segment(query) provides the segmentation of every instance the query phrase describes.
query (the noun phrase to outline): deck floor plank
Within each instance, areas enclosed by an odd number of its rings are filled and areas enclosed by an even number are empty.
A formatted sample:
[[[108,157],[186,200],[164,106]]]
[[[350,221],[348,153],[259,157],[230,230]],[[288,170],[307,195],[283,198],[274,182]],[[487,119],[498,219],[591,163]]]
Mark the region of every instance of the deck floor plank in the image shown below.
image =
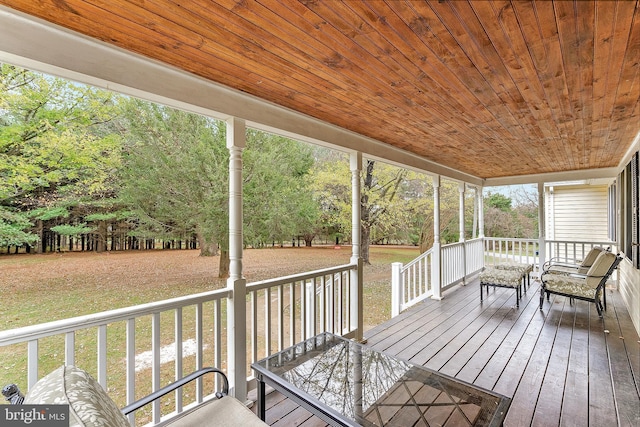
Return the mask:
[[[508,396],[513,394],[513,401],[505,419],[506,424],[517,426],[530,425],[543,382],[544,376],[555,338],[561,319],[565,301],[563,297],[557,304],[552,300],[554,307],[546,307],[549,311],[544,326],[540,331],[532,350],[528,356],[514,360],[520,366],[526,366],[515,391],[511,393],[500,386],[504,379],[508,381],[511,389],[515,383],[514,379],[518,377],[517,373],[521,368],[515,369],[513,373],[507,376],[504,372],[495,388],[499,392]]]
[[[576,313],[575,308],[576,304],[570,305],[565,302],[560,321],[552,346],[551,352],[547,364],[537,403],[535,409],[532,421],[532,426],[537,426],[544,427],[550,425],[558,425],[560,419],[571,345],[571,340],[574,322]]]
[[[489,301],[486,297],[484,303],[480,304],[478,296],[477,304],[470,309],[464,310],[462,317],[450,317],[429,335],[428,339],[414,342],[409,349],[412,355],[407,350],[403,350],[399,355],[409,359],[415,363],[427,366],[432,369],[437,369],[444,365],[475,332],[481,326],[481,322],[489,317],[503,306],[509,298],[505,289],[496,290],[496,296]]]
[[[621,297],[619,293],[608,290],[608,300],[615,303],[611,304],[618,325],[620,329],[620,336],[623,337],[623,342],[627,357],[628,357],[629,367],[635,383],[635,387],[640,393],[640,342],[633,323],[629,316]]]
[[[516,309],[514,292],[510,289],[496,288],[480,302],[478,280],[445,292],[443,301],[426,300],[389,321],[365,333],[368,344],[387,353],[433,368],[479,386],[510,396],[513,400],[504,423],[505,427],[536,426],[584,426],[599,427],[603,425],[640,426],[640,340],[620,295],[615,291],[607,290],[608,310],[600,320],[593,304],[581,301],[571,304],[567,298],[552,295],[549,302],[544,301],[543,310],[539,310],[539,282],[533,282]],[[306,427],[323,427],[327,424],[274,391],[267,397],[267,422],[276,427],[295,425]]]
[[[588,369],[589,323],[589,304],[585,302],[578,302],[576,305],[576,314],[574,320],[571,342],[571,346],[569,351],[567,372],[565,381],[560,422],[560,426],[584,426],[588,425],[588,411],[583,409],[588,407],[588,388],[589,390],[588,377],[585,373]]]
[[[589,320],[589,370],[588,374],[589,380],[589,419],[590,425],[596,426],[601,425],[610,425],[616,423],[617,418],[616,407],[611,403],[614,399],[612,380],[610,374],[610,368],[607,345],[607,339],[608,331],[602,321],[598,316],[594,305],[590,303]]]
[[[454,376],[461,379],[491,390],[506,365],[531,318],[538,313],[538,299],[529,297],[536,292],[530,288],[529,295],[521,300],[522,311],[511,310],[492,334],[486,339],[461,370]]]
[[[609,333],[605,335],[609,352],[613,389],[615,397],[618,402],[618,410],[619,424],[625,426],[640,426],[640,406],[633,399],[638,393],[638,389],[634,380],[634,375],[630,355],[626,350],[626,345],[625,336],[629,331],[624,331],[616,311],[614,307],[612,316],[606,318],[606,326]],[[637,355],[640,351],[632,352]],[[632,343],[638,344],[636,340]]]

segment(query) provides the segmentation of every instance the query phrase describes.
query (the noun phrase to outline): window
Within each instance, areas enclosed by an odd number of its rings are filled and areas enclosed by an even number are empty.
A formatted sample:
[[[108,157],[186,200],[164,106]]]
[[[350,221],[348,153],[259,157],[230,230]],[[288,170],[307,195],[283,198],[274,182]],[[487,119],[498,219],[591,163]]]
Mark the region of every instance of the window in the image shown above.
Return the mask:
[[[635,267],[640,269],[640,165],[640,152],[636,152],[621,175],[621,186],[620,191],[623,196],[622,200],[621,231],[621,247],[626,255],[632,262]]]
[[[613,184],[609,186],[608,191],[608,237],[610,241],[617,241],[617,217],[618,213],[617,206],[617,193],[618,179]]]

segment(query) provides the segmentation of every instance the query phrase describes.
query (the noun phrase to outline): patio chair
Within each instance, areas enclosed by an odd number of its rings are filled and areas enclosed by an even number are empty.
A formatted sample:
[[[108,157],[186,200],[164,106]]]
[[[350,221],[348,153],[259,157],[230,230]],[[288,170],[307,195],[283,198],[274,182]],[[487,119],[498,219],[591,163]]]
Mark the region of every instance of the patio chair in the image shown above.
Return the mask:
[[[622,259],[620,255],[616,255],[607,251],[602,251],[597,257],[594,263],[589,269],[584,277],[568,276],[570,275],[549,273],[541,276],[542,284],[540,294],[540,311],[543,307],[544,297],[545,293],[549,302],[549,295],[553,293],[571,298],[571,300],[577,299],[595,303],[598,314],[602,318],[602,311],[606,309],[606,295],[604,291],[605,284]]]
[[[85,371],[74,366],[63,365],[38,381],[24,397],[23,404],[69,404],[69,427],[77,426],[96,427],[100,426],[131,427],[126,415],[135,411],[167,394],[208,373],[219,374],[222,379],[222,390],[215,393],[215,397],[177,415],[168,422],[163,422],[162,426],[180,427],[184,426],[263,427],[267,425],[241,402],[228,395],[228,381],[225,374],[218,369],[210,367],[201,369],[134,402],[120,410],[106,393],[102,386]],[[6,386],[5,390],[20,394],[14,387]]]
[[[544,263],[542,274],[552,273],[555,274],[576,274],[585,275],[589,269],[593,264],[600,253],[604,251],[610,251],[610,248],[605,248],[598,246],[593,246],[582,261],[577,261],[572,262],[562,261],[562,257],[554,257]]]

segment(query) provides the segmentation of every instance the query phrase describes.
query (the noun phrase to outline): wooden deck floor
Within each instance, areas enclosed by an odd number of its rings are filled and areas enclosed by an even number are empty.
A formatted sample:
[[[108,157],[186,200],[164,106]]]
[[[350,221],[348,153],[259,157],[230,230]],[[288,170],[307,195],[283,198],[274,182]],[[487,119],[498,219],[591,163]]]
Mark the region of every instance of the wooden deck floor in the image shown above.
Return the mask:
[[[515,306],[515,291],[498,287],[480,302],[479,285],[476,281],[445,292],[443,301],[428,300],[366,333],[367,345],[513,398],[504,426],[640,426],[640,340],[622,300],[615,290],[607,290],[608,310],[602,319],[598,318],[594,305],[580,301],[570,305],[568,298],[552,295],[550,304],[545,301],[543,312],[539,310],[539,284],[533,281],[529,290],[524,294],[518,310]],[[274,391],[267,398],[267,423],[273,426],[325,426],[323,422]]]

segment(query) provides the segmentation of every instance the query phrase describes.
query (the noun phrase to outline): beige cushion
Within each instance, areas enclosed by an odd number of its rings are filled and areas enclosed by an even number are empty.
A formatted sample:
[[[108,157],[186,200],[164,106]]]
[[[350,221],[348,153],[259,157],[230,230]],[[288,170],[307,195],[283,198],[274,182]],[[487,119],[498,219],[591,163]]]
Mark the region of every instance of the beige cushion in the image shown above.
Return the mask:
[[[178,416],[167,425],[174,427],[211,426],[222,427],[264,427],[268,425],[259,419],[260,418],[234,397],[226,396],[221,399],[214,399]]]
[[[601,280],[607,273],[610,267],[612,266],[616,259],[616,255],[611,252],[604,251],[600,253],[596,259],[593,264],[589,269],[587,273],[587,282],[588,286],[594,288],[598,285]]]
[[[82,426],[91,427],[131,427],[126,418],[97,381],[86,372],[76,367],[63,365],[38,381],[29,391],[25,397],[24,404],[69,404],[70,427]]]
[[[580,274],[586,274],[588,270],[593,264],[597,258],[602,252],[606,252],[605,249],[599,246],[594,246],[588,253],[584,260],[582,262],[577,272]]]
[[[499,269],[488,267],[485,270],[481,272],[479,276],[481,284],[490,284],[507,286],[512,287],[518,287],[521,283],[522,275],[519,271]]]
[[[590,286],[590,285],[585,278],[580,278],[568,276],[560,274],[548,274],[544,276],[545,289],[552,292],[556,292],[585,298],[594,299],[596,295],[597,282],[595,286]]]

